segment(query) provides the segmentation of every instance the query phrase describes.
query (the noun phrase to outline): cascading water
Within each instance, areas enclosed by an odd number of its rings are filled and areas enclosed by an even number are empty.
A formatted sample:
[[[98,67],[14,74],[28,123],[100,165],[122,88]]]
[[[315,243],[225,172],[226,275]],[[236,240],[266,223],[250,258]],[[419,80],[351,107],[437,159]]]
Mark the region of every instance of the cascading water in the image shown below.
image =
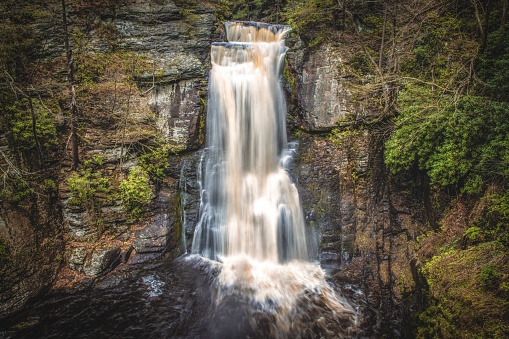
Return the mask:
[[[289,260],[307,258],[304,224],[297,191],[284,168],[279,166],[281,151],[286,148],[285,107],[282,90],[278,80],[286,51],[283,38],[288,29],[283,26],[275,26],[252,24],[226,23],[229,43],[213,43],[211,55],[213,66],[210,75],[209,97],[207,118],[208,146],[205,157],[201,218],[193,243],[193,251],[211,259],[243,255],[265,261],[279,263]]]
[[[192,252],[208,259],[217,272],[215,291],[216,312],[211,323],[218,325],[210,331],[217,337],[257,337],[263,334],[275,337],[349,337],[356,332],[356,314],[348,302],[334,293],[325,280],[325,275],[319,266],[309,261],[306,242],[305,227],[297,190],[284,167],[287,155],[286,128],[285,124],[286,108],[282,89],[279,80],[287,49],[284,45],[284,37],[290,27],[250,22],[227,22],[226,26],[228,43],[213,43],[211,52],[212,68],[210,73],[207,118],[207,145],[200,164],[201,191],[200,220],[195,230]],[[238,324],[224,325],[225,317],[231,322],[242,313]]]

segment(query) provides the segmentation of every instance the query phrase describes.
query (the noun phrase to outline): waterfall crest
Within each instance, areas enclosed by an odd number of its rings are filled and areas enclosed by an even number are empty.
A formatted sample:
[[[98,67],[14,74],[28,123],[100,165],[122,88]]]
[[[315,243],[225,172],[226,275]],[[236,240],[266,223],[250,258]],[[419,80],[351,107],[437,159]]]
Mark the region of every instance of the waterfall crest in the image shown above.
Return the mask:
[[[208,107],[207,112],[207,148],[204,153],[202,180],[201,214],[194,238],[192,252],[214,260],[220,260],[226,256],[247,256],[262,261],[280,263],[295,259],[307,260],[307,252],[304,223],[297,190],[285,169],[280,164],[282,151],[287,147],[285,122],[286,110],[283,92],[279,80],[287,49],[284,45],[284,36],[288,31],[289,27],[248,22],[225,23],[229,43],[213,43],[211,52],[212,66],[210,74]]]

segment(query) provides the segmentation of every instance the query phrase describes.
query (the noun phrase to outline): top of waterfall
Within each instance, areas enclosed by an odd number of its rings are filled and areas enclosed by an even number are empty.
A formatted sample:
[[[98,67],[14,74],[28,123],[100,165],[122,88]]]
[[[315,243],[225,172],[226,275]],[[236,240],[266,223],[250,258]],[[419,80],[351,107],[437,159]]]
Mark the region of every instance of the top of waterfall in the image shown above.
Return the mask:
[[[229,42],[279,42],[283,40],[287,32],[291,30],[291,26],[277,25],[259,22],[247,21],[233,21],[224,23],[227,33],[227,38]]]

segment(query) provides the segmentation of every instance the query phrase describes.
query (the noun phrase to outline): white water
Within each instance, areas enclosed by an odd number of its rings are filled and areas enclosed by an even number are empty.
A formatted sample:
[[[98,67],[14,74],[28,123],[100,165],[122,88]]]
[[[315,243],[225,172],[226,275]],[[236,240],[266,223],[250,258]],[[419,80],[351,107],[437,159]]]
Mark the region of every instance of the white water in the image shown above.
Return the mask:
[[[208,147],[205,154],[201,217],[193,242],[193,252],[215,260],[225,256],[245,255],[260,260],[276,263],[296,259],[307,259],[307,250],[304,223],[297,190],[285,169],[279,165],[281,153],[286,147],[285,106],[283,94],[279,79],[286,51],[283,38],[288,29],[283,26],[269,26],[262,28],[235,23],[226,23],[229,42],[214,44],[211,51],[212,67],[210,78],[207,120]]]
[[[333,337],[348,337],[354,332],[356,315],[349,304],[334,293],[325,280],[325,275],[319,266],[309,262],[304,221],[297,190],[284,167],[291,153],[287,148],[285,119],[286,109],[282,88],[279,81],[287,49],[284,45],[284,37],[290,28],[286,26],[236,22],[226,24],[228,43],[214,43],[211,50],[212,68],[210,73],[207,118],[207,146],[200,166],[201,190],[200,220],[196,228],[191,252],[221,263],[212,263],[221,268],[216,280],[216,305],[234,295],[251,300],[256,307],[272,314],[273,327],[270,332],[273,336],[285,337],[306,327],[313,334],[327,335],[332,323],[338,332]]]

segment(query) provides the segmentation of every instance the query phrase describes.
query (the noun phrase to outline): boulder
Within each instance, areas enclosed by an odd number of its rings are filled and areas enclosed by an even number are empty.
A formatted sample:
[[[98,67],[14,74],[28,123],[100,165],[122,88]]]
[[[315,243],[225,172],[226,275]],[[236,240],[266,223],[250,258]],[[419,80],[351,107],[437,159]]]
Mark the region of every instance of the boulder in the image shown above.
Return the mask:
[[[170,231],[168,226],[169,222],[168,217],[165,213],[164,215],[157,215],[154,221],[144,228],[144,229],[136,231],[134,240],[133,245],[137,253],[142,253],[163,252],[167,249]]]
[[[86,276],[95,277],[108,272],[120,263],[120,254],[121,250],[119,246],[109,248],[103,248],[94,250],[91,256],[85,263],[83,270]]]

